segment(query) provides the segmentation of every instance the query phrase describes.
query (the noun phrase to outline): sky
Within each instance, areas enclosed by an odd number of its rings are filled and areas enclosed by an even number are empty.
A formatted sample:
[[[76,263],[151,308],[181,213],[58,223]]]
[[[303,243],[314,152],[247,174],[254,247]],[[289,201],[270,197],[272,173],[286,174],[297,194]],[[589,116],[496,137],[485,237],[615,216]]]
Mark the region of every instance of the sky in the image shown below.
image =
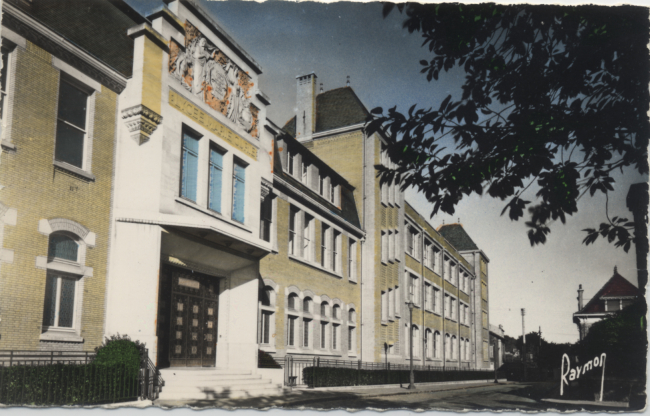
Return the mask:
[[[412,105],[437,108],[448,93],[458,98],[465,75],[458,71],[442,74],[438,81],[428,82],[420,72],[419,60],[431,58],[427,50],[421,48],[421,37],[402,29],[403,16],[395,11],[386,19],[382,19],[382,5],[378,3],[326,3],[269,1],[264,3],[236,1],[213,1],[202,3],[225,30],[263,67],[259,88],[271,98],[268,117],[281,126],[294,115],[296,99],[296,76],[315,72],[325,91],[344,86],[348,75],[353,89],[367,108],[396,106],[404,112]],[[633,247],[628,254],[602,239],[587,247],[582,244],[585,228],[597,228],[605,218],[605,201],[603,195],[590,198],[586,196],[578,202],[578,213],[568,218],[566,224],[553,223],[546,245],[530,247],[523,219],[515,223],[499,215],[506,202],[486,197],[472,196],[462,201],[453,216],[439,214],[429,220],[434,227],[460,221],[471,237],[489,258],[490,324],[503,325],[507,335],[516,337],[522,334],[521,308],[526,308],[526,332],[541,330],[545,339],[554,343],[578,341],[578,329],[572,322],[572,314],[577,311],[577,288],[582,283],[586,301],[612,276],[615,265],[620,274],[636,285],[636,261]],[[609,214],[632,218],[624,203],[629,184],[648,180],[636,174],[615,175],[616,191],[610,197]],[[407,190],[406,198],[422,215],[429,216],[432,207],[423,197],[412,190]],[[143,14],[161,5],[161,1],[143,0],[126,0]],[[531,187],[528,196],[533,199],[535,190]]]

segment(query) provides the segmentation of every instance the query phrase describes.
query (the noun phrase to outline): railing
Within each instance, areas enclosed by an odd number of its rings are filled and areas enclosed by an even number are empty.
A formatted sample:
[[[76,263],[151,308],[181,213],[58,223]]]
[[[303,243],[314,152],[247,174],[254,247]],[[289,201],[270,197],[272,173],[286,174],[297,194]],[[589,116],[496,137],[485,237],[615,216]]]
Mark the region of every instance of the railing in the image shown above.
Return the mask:
[[[0,366],[7,367],[19,365],[34,366],[57,364],[88,364],[92,362],[96,354],[92,352],[58,351],[24,351],[0,350]]]
[[[159,371],[149,357],[147,348],[142,350],[140,370],[139,372],[140,390],[139,398],[143,400],[154,400],[158,398],[161,390],[165,383]]]
[[[139,369],[130,367],[126,364],[103,364],[91,365],[97,355],[93,352],[59,351],[26,351],[0,350],[0,404],[29,404],[54,405],[105,403],[129,399],[156,400],[164,384],[163,379],[148,355],[148,350],[144,349],[141,354]]]
[[[386,381],[398,379],[391,376],[391,372],[404,371],[410,370],[410,364],[399,364],[380,362],[368,362],[319,358],[295,357],[290,355],[280,358],[275,358],[275,360],[284,370],[284,381],[285,385],[295,387],[302,387],[315,384],[313,380],[305,380],[304,373],[304,368],[315,367],[366,370],[386,370]],[[495,370],[483,369],[470,370],[469,363],[461,363],[461,367],[455,366],[442,366],[442,362],[435,365],[413,365],[414,371],[425,373],[442,373],[446,372],[453,373],[457,373],[470,371],[485,374],[485,379],[493,379]],[[440,375],[430,379],[435,382],[440,379]],[[361,383],[354,383],[358,385]]]

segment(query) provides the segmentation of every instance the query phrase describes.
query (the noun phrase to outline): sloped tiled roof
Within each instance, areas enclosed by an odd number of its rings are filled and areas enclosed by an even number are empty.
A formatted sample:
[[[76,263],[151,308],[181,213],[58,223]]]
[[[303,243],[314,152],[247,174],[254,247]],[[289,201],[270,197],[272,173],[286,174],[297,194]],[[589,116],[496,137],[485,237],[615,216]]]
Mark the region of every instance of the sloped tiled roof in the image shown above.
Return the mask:
[[[603,298],[614,297],[639,296],[640,292],[639,289],[618,273],[615,268],[613,276],[607,282],[578,313],[582,314],[587,313],[600,313],[605,312],[604,307],[602,302],[600,302]]]
[[[127,77],[132,76],[132,66],[134,42],[127,34],[128,29],[147,20],[121,0],[33,0],[27,12],[35,18],[59,34]]]
[[[446,225],[442,225],[438,230],[438,231],[456,250],[461,251],[478,250],[478,247],[471,238],[466,232],[461,224],[450,224]]]
[[[365,107],[354,92],[351,87],[342,87],[316,95],[316,121],[315,132],[320,132],[357,124],[365,122],[369,114]],[[294,135],[295,133],[295,119],[294,121]]]
[[[296,134],[296,117],[294,116],[287,122],[283,128],[284,131],[291,136],[295,138]]]

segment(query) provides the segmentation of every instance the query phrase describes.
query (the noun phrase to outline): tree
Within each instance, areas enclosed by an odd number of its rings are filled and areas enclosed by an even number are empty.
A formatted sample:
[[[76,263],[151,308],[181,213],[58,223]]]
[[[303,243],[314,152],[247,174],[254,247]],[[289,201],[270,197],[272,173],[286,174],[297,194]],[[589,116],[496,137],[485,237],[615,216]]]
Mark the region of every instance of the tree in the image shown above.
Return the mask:
[[[428,81],[438,80],[441,71],[460,70],[466,74],[461,97],[447,96],[437,109],[413,106],[404,115],[394,107],[385,111],[380,107],[373,109],[366,125],[366,134],[381,132],[387,140],[387,154],[397,167],[393,169],[377,165],[382,182],[399,180],[403,190],[413,185],[433,204],[432,217],[440,210],[452,215],[461,199],[474,193],[507,200],[501,215],[507,212],[511,220],[519,220],[527,209],[530,219],[526,222],[531,245],[545,243],[550,223],[558,219],[564,223],[567,215],[577,213],[577,201],[585,194],[608,193],[614,190],[613,170],[634,170],[642,174],[648,174],[648,89],[650,69],[648,59],[648,9],[640,7],[577,7],[481,4],[475,5],[409,3],[396,6],[407,17],[403,25],[410,33],[419,32],[431,56],[419,62]],[[584,244],[591,244],[601,235],[628,251],[633,240],[631,233],[633,222],[607,214],[607,220],[597,229],[588,229]],[[526,195],[537,187],[535,204]],[[383,8],[385,17],[396,5],[388,4]]]

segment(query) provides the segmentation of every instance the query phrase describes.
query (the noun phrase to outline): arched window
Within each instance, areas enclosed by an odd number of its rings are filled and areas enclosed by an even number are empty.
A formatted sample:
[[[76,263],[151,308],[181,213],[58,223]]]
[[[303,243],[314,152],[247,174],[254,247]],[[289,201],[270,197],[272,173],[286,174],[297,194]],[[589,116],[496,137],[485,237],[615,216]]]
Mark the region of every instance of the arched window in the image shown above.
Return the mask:
[[[288,298],[288,309],[292,310],[296,310],[296,307],[298,303],[298,295],[294,293],[291,293]]]
[[[260,299],[262,306],[266,306],[269,307],[274,305],[274,298],[275,294],[273,288],[269,286],[266,286],[263,291],[260,292]]]
[[[77,262],[78,258],[79,244],[74,239],[67,235],[62,233],[52,233],[49,238],[48,257],[51,258],[57,258]]]
[[[350,309],[348,315],[348,321],[354,324],[356,323],[356,312],[354,309]]]
[[[444,344],[445,352],[445,360],[447,360],[451,359],[451,351],[450,347],[451,343],[451,338],[449,334],[445,334],[445,346]]]
[[[339,305],[334,305],[332,309],[332,318],[337,319],[341,319],[341,309]]]
[[[462,336],[460,339],[459,349],[460,351],[460,356],[461,360],[465,360],[465,350],[464,339]]]
[[[425,356],[428,360],[429,359],[433,358],[433,335],[431,330],[427,329],[425,332]]]
[[[276,294],[275,290],[271,285],[265,286],[263,291],[260,291],[260,318],[258,339],[260,344],[263,346],[270,346],[274,339],[275,329],[275,316]]]
[[[326,317],[327,315],[328,303],[325,301],[324,300],[321,304],[320,314],[322,317]]]
[[[433,350],[434,358],[441,358],[441,337],[440,332],[436,331],[434,334],[433,339]]]
[[[307,313],[311,313],[312,299],[311,297],[305,297],[303,300],[303,311]]]

